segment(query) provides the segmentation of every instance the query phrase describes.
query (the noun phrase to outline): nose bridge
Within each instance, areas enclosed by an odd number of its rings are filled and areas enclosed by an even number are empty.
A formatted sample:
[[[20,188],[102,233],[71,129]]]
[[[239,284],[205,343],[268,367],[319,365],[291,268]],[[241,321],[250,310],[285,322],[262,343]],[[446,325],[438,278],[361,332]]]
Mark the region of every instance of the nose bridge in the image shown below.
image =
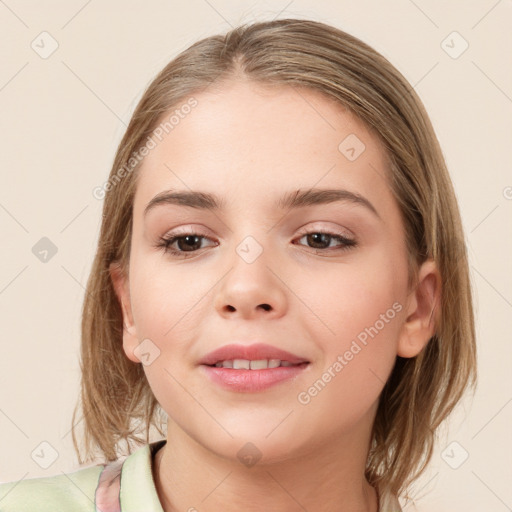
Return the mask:
[[[258,261],[268,264],[272,252],[277,244],[275,239],[277,232],[266,218],[267,212],[263,209],[258,209],[251,207],[251,203],[247,203],[245,206],[232,213],[234,220],[230,226],[231,233],[229,235],[233,242],[231,246],[235,252],[234,257],[233,264],[243,262],[248,265],[251,265]],[[242,262],[237,262],[239,258]]]
[[[260,260],[260,263],[264,263],[268,258],[269,251],[268,236],[264,240],[262,235],[259,233],[255,235],[246,235],[235,248],[235,252],[242,261],[251,266],[255,261]]]
[[[253,229],[252,234],[245,234],[241,239],[234,247],[234,254],[231,260],[232,270],[232,277],[241,282],[242,286],[247,290],[252,290],[256,291],[261,287],[269,291],[273,280],[272,278],[273,274],[271,270],[272,251],[270,247],[270,237],[264,235],[262,230],[254,231]]]

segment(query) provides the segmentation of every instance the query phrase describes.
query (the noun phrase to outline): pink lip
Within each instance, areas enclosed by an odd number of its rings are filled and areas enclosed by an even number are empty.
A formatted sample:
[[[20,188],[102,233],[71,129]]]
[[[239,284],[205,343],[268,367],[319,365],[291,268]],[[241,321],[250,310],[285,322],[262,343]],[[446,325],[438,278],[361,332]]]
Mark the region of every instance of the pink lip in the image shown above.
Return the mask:
[[[232,344],[220,348],[208,354],[201,362],[201,368],[212,381],[226,389],[239,392],[254,392],[261,391],[279,383],[297,376],[309,365],[309,361],[291,353],[266,344],[255,344],[248,346]],[[282,361],[290,361],[294,366],[249,370],[215,367],[216,362],[235,359],[257,360],[268,359],[278,359]]]
[[[307,363],[303,363],[295,366],[285,367],[270,368],[258,370],[249,370],[215,367],[204,365],[200,367],[213,382],[230,391],[243,392],[256,392],[261,391],[281,382],[295,377],[306,369],[310,365]]]
[[[282,361],[288,361],[293,364],[298,364],[308,362],[305,358],[300,357],[296,355],[267,344],[258,343],[256,344],[248,345],[232,344],[226,345],[207,354],[200,362],[200,364],[207,365],[213,365],[220,361],[239,359],[253,360],[274,359],[278,359]]]

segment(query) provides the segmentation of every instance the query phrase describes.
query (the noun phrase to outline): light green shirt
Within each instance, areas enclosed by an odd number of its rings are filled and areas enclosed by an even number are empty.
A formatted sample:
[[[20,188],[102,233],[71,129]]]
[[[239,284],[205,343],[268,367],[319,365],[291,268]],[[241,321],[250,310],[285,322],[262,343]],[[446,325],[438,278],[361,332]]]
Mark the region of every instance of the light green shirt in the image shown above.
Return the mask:
[[[36,478],[0,484],[0,512],[99,512],[95,501],[100,475],[105,466],[100,464],[79,469],[68,474],[64,473],[53,476]],[[158,497],[152,473],[153,454],[166,440],[144,445],[124,459],[121,469],[119,499],[122,512],[164,512]],[[403,512],[395,496],[384,493],[380,498],[379,512]],[[106,512],[105,507],[101,512]]]

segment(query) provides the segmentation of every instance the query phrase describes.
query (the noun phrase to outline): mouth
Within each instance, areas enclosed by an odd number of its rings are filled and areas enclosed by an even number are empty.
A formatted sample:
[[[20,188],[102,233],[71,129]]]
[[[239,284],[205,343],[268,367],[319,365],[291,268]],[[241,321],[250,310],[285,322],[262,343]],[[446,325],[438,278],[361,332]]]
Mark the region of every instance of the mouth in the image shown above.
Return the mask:
[[[287,360],[273,359],[260,359],[256,360],[238,359],[234,359],[232,360],[227,360],[219,361],[214,364],[206,365],[211,367],[232,369],[235,370],[260,370],[277,368],[282,367],[290,367],[310,364],[308,361],[297,363],[293,363]]]
[[[261,343],[257,343],[252,345],[232,344],[225,345],[207,354],[199,363],[203,365],[237,369],[256,369],[273,368],[281,366],[289,366],[310,362],[305,358],[274,346]]]
[[[295,379],[305,371],[310,365],[310,361],[302,357],[267,344],[256,344],[252,345],[227,345],[216,350],[207,355],[199,364],[211,382],[227,390],[237,392],[259,392],[277,384]]]

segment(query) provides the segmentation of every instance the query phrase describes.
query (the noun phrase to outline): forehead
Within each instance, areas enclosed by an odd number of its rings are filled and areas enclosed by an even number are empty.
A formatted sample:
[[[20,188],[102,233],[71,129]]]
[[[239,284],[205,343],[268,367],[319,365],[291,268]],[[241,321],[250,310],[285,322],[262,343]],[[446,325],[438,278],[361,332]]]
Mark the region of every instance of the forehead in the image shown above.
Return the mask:
[[[172,127],[158,137],[153,136],[155,146],[144,159],[141,166],[134,206],[136,215],[141,215],[147,204],[155,195],[165,190],[198,190],[212,193],[225,199],[227,207],[234,201],[252,202],[270,208],[284,193],[299,189],[344,187],[375,198],[388,187],[386,179],[387,156],[378,137],[342,105],[315,90],[285,86],[271,87],[244,81],[230,82],[193,96],[197,104],[179,117],[175,115]],[[181,106],[177,105],[161,119],[164,123]],[[185,104],[190,98],[185,98],[181,104]]]

